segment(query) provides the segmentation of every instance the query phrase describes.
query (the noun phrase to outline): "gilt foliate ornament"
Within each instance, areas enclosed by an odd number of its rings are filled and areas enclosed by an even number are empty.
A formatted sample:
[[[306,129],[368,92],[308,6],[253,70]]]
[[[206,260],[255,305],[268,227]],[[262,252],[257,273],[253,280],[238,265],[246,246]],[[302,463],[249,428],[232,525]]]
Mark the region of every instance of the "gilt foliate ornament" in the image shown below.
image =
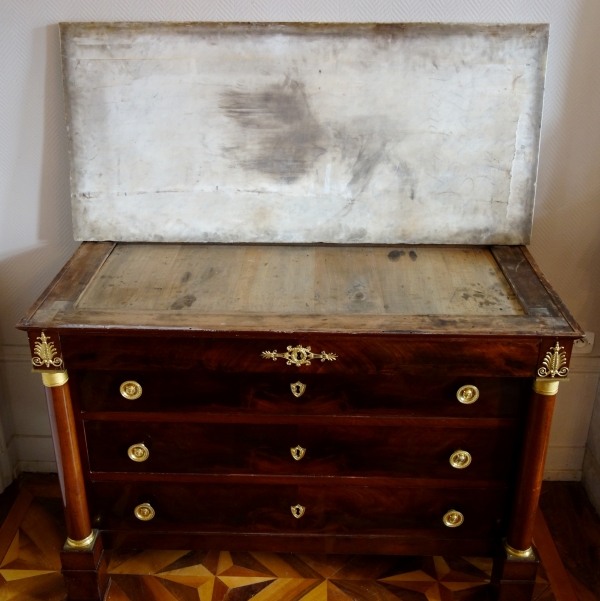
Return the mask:
[[[565,377],[568,373],[566,353],[564,351],[564,347],[560,346],[558,340],[555,346],[550,348],[543,359],[542,366],[538,370],[538,376],[543,377]]]
[[[302,365],[310,365],[312,359],[319,359],[322,361],[334,361],[337,359],[337,355],[333,353],[327,353],[323,351],[317,354],[311,352],[311,347],[305,347],[299,346],[293,347],[290,345],[285,353],[279,353],[276,351],[263,351],[261,354],[262,358],[276,360],[280,358],[286,359],[287,365],[295,365],[299,367]]]
[[[34,356],[32,359],[33,366],[40,367],[44,366],[48,368],[53,367],[58,368],[62,366],[63,362],[62,358],[59,358],[54,343],[50,341],[50,337],[46,336],[43,331],[40,336],[36,338],[40,342],[35,342],[34,347]]]

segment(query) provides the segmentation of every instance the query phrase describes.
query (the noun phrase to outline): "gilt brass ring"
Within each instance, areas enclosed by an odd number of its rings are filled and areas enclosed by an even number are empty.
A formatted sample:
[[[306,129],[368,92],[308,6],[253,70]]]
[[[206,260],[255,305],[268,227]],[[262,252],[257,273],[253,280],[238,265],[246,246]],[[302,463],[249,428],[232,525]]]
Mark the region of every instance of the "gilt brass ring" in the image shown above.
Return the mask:
[[[456,394],[457,400],[463,404],[471,404],[477,401],[479,397],[479,391],[477,387],[473,385],[464,385],[459,388]]]
[[[467,467],[471,464],[472,458],[470,454],[466,451],[458,450],[451,454],[449,461],[452,467],[456,469],[463,469]]]
[[[155,516],[155,511],[149,503],[144,503],[135,507],[134,512],[135,517],[142,521],[148,521],[152,520]]]
[[[463,514],[458,511],[454,510],[449,510],[443,517],[443,521],[444,525],[450,528],[455,528],[460,526],[464,523],[464,518]]]
[[[132,461],[137,462],[142,462],[146,461],[149,457],[149,449],[142,443],[137,443],[129,447],[128,452],[128,456]]]
[[[120,392],[122,396],[128,400],[134,400],[139,398],[142,394],[142,387],[138,382],[134,381],[126,381],[121,384],[120,388]]]

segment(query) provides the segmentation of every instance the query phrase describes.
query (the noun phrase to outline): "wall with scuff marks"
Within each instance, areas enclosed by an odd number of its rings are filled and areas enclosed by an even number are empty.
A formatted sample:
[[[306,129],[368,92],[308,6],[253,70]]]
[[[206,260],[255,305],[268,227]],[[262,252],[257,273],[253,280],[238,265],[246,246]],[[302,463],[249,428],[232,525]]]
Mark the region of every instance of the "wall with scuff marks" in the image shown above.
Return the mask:
[[[55,466],[41,382],[31,375],[25,335],[12,327],[76,248],[71,222],[67,141],[64,119],[57,22],[64,21],[233,21],[428,22],[551,23],[536,202],[531,252],[585,330],[600,333],[600,280],[597,276],[600,259],[599,215],[600,211],[600,41],[600,3],[596,0],[421,0],[343,0],[109,0],[4,0],[0,5],[0,417],[3,427],[0,437],[0,485],[6,485],[16,470],[53,470]],[[571,381],[560,388],[547,465],[547,477],[579,480],[600,368],[600,354],[595,348],[593,354],[573,359]]]

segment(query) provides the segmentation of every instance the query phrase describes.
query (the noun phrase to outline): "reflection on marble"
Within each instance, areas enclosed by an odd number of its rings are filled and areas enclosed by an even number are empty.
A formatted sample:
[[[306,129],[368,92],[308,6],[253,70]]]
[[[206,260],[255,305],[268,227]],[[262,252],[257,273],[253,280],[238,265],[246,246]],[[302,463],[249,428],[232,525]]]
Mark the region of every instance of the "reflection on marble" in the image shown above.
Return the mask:
[[[61,29],[72,168],[72,199],[76,238],[86,240],[154,241],[515,244],[528,242],[531,228],[548,30],[544,25],[314,25],[158,24],[66,24]]]

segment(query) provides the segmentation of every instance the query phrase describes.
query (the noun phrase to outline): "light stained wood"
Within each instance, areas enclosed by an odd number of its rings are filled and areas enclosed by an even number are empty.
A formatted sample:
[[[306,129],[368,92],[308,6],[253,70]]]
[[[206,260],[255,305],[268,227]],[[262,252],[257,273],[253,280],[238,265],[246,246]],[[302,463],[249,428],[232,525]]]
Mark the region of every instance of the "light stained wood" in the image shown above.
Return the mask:
[[[75,305],[76,311],[167,312],[186,314],[387,315],[447,315],[486,316],[523,315],[523,310],[489,250],[480,248],[400,247],[396,249],[385,247],[252,246],[119,244],[98,271]]]
[[[27,490],[21,490],[18,495],[5,520],[0,529],[0,568],[12,561],[12,558],[7,556],[14,538],[17,534],[20,525],[28,511],[34,496]]]
[[[205,332],[292,332],[384,333],[475,335],[500,334],[506,335],[579,337],[583,334],[534,266],[530,266],[524,247],[514,248],[507,264],[500,248],[467,247],[309,246],[123,244],[87,242],[82,245],[18,326],[21,330],[42,329],[76,330],[85,327],[127,331],[148,329]]]
[[[540,559],[546,569],[547,574],[552,587],[560,601],[577,601],[577,597],[573,590],[570,578],[561,560],[557,549],[541,509],[538,508],[535,521],[534,530],[534,543],[539,553]]]

